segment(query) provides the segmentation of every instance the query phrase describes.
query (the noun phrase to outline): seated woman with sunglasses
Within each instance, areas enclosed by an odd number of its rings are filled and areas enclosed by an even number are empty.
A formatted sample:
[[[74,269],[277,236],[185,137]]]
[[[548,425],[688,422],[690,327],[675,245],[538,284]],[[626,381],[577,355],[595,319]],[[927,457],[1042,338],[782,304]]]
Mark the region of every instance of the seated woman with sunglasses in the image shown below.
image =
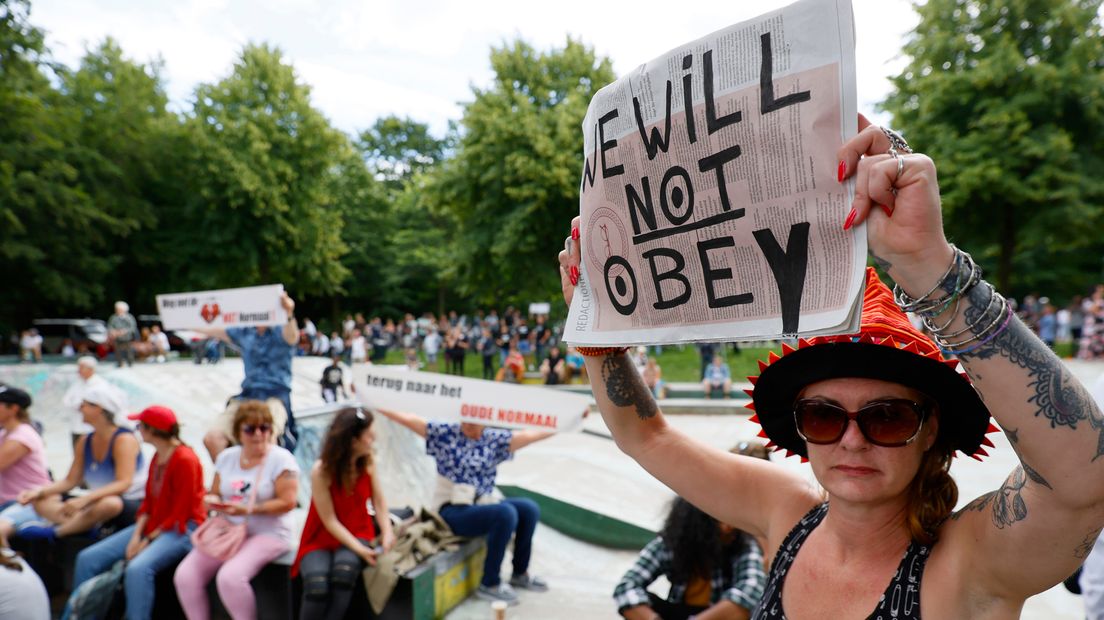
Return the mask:
[[[324,439],[319,459],[311,469],[312,499],[292,573],[293,577],[301,572],[304,586],[300,615],[304,619],[343,618],[350,602],[355,584],[365,564],[374,564],[378,550],[387,551],[394,545],[395,539],[381,485],[372,458],[374,437],[372,413],[360,409],[348,408],[337,412]],[[379,536],[367,508],[368,501],[372,503],[379,526]]]
[[[256,618],[256,601],[250,582],[264,566],[287,552],[293,540],[291,511],[297,503],[299,467],[291,453],[273,442],[273,417],[268,405],[260,401],[241,401],[234,416],[232,428],[239,444],[221,451],[215,462],[215,474],[209,494],[204,499],[208,509],[225,514],[233,522],[246,522],[247,537],[235,554],[224,562],[196,548],[189,553],[177,568],[174,578],[181,606],[189,620],[211,617],[206,587],[213,576],[223,605],[233,618]]]
[[[760,460],[731,455],[691,439],[669,426],[623,350],[584,350],[597,403],[619,446],[674,491],[715,518],[766,540],[776,551],[762,601],[752,618],[920,618],[1017,618],[1026,598],[1063,581],[1081,562],[1104,523],[1104,418],[1068,368],[1014,316],[1006,300],[984,281],[972,260],[944,239],[935,164],[925,156],[911,153],[899,136],[860,119],[861,132],[839,150],[839,179],[856,178],[855,200],[842,228],[866,221],[870,251],[900,287],[896,297],[869,272],[859,334],[803,340],[772,359],[754,382],[753,403],[758,422],[774,445],[807,459],[826,496],[793,473]],[[1000,487],[951,514],[959,492],[948,472],[954,452],[982,457],[991,414],[997,418],[1020,462]],[[563,291],[569,303],[578,277],[578,218],[559,260]],[[938,344],[911,327],[901,309],[925,316]],[[956,354],[970,377],[958,374],[945,354]]]

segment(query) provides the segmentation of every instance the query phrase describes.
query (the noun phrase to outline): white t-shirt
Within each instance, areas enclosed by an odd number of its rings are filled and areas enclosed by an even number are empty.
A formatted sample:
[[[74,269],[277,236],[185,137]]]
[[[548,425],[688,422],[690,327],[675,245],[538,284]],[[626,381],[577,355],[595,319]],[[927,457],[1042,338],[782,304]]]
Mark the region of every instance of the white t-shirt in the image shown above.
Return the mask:
[[[434,355],[438,353],[441,345],[441,338],[438,332],[434,331],[430,331],[426,336],[423,342],[423,347],[426,353]]]
[[[248,504],[254,482],[257,478],[256,466],[246,469],[241,468],[241,446],[235,446],[222,451],[218,456],[215,466],[220,479],[219,491],[223,501],[230,503]],[[259,504],[275,497],[275,480],[285,472],[290,472],[298,478],[300,469],[293,455],[285,449],[277,446],[271,446],[263,464],[255,502]],[[292,543],[293,516],[288,512],[281,515],[253,515],[246,517],[229,516],[230,521],[237,522],[247,519],[249,535],[267,534]]]
[[[23,566],[21,571],[0,567],[0,618],[17,618],[21,620],[47,620],[51,617],[49,599],[43,582],[34,570],[21,558],[15,557],[9,549],[0,550],[0,552],[13,559]]]
[[[105,379],[94,373],[87,381],[78,375],[75,382],[68,388],[62,399],[63,406],[70,411],[70,433],[81,435],[90,433],[94,430],[92,426],[84,422],[83,415],[79,409],[85,393],[94,386],[107,383]]]
[[[164,332],[160,332],[151,335],[151,339],[160,353],[168,352],[170,348],[170,345],[168,337]]]
[[[363,336],[358,336],[350,341],[351,359],[363,361],[366,357],[366,340]]]

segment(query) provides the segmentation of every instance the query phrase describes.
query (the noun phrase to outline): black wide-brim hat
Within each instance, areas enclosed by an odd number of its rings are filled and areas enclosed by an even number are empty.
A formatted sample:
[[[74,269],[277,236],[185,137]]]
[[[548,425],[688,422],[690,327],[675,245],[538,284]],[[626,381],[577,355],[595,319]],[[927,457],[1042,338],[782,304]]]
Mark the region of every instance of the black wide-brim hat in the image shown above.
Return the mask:
[[[819,381],[836,378],[867,378],[897,383],[922,392],[939,406],[939,435],[950,447],[978,460],[987,453],[982,446],[994,446],[985,434],[999,430],[991,424],[989,411],[965,374],[958,372],[958,361],[945,359],[934,342],[913,326],[895,304],[891,291],[881,282],[873,268],[868,269],[859,334],[801,339],[797,348],[784,345],[781,357],[772,352],[767,362],[759,362],[761,375],[748,378],[755,386],[748,392],[753,401],[747,407],[756,411],[752,419],[762,426],[761,437],[767,438],[774,447],[807,458],[806,443],[797,432],[794,408],[798,395],[806,386]]]

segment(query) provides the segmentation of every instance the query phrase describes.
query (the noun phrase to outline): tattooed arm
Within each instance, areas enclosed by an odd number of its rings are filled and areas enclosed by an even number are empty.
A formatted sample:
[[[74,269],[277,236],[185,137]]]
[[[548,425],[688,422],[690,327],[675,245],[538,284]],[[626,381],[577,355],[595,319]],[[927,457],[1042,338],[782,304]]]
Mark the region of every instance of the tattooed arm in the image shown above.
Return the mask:
[[[975,594],[1020,601],[1061,581],[1077,567],[1086,540],[1091,540],[1104,523],[1104,445],[1104,419],[1083,388],[1051,351],[1014,317],[997,336],[994,330],[1008,318],[988,284],[975,286],[957,308],[953,305],[934,324],[943,325],[953,318],[945,333],[964,331],[954,342],[982,332],[990,339],[959,358],[990,411],[1006,431],[1021,463],[998,489],[971,502],[941,530],[942,554],[953,548]],[[943,233],[940,200],[934,162],[922,154],[906,155],[901,162],[889,155],[879,130],[870,127],[850,141],[839,151],[843,166],[856,180],[853,225],[866,222],[870,252],[910,296],[920,297],[937,286],[955,256]],[[947,276],[952,291],[957,273]]]
[[[585,363],[598,407],[619,448],[635,460],[653,476],[706,513],[777,546],[788,531],[820,499],[804,479],[761,459],[735,455],[696,441],[667,424],[652,395],[627,353],[585,357]],[[576,244],[570,238],[559,258],[564,296],[569,305],[574,291],[571,275],[579,263]],[[573,228],[577,229],[580,218],[574,218]]]
[[[1004,431],[1020,463],[998,489],[977,499],[955,516],[969,533],[964,539],[976,541],[971,563],[977,574],[989,575],[995,593],[1008,597],[1027,596],[1046,589],[1073,572],[1104,525],[1104,454],[1104,419],[1090,395],[1070,371],[1018,318],[1010,317],[993,288],[982,284],[969,291],[962,312],[951,322],[953,332],[969,328],[968,334],[993,337],[959,357],[978,391]],[[1008,323],[1003,331],[984,331],[988,325]],[[940,283],[945,289],[954,287],[954,281]]]

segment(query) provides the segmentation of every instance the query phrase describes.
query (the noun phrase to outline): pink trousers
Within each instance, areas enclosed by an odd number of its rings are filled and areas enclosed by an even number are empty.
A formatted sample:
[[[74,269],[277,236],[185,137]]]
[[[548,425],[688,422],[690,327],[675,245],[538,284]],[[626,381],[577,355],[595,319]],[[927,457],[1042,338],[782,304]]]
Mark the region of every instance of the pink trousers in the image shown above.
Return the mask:
[[[237,553],[224,563],[197,550],[193,549],[178,566],[174,576],[174,581],[181,606],[188,620],[209,620],[211,613],[206,588],[213,576],[216,580],[217,591],[225,609],[234,620],[256,620],[256,600],[250,581],[267,564],[287,552],[289,548],[287,541],[273,536],[259,534],[246,539]]]

